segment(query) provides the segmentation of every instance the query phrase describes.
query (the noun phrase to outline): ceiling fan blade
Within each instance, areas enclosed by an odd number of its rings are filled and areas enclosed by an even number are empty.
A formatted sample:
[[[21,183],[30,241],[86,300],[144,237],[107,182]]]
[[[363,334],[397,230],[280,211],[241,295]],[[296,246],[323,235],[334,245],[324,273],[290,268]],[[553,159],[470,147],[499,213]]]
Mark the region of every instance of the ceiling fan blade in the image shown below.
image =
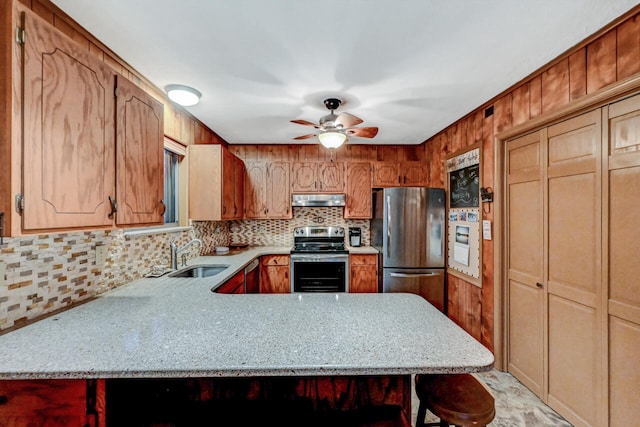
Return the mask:
[[[300,124],[302,125],[311,126],[315,128],[320,128],[320,126],[311,122],[304,120],[291,120],[292,123]]]
[[[358,128],[346,129],[346,131],[347,135],[365,138],[372,138],[376,136],[378,132],[378,128],[376,127],[364,127],[362,128]]]
[[[309,135],[304,135],[293,138],[293,139],[298,140],[302,140],[311,138],[317,136],[316,134],[307,134]]]
[[[341,124],[343,128],[350,128],[364,122],[363,120],[349,113],[344,112],[339,114],[336,119],[334,124],[338,125]]]

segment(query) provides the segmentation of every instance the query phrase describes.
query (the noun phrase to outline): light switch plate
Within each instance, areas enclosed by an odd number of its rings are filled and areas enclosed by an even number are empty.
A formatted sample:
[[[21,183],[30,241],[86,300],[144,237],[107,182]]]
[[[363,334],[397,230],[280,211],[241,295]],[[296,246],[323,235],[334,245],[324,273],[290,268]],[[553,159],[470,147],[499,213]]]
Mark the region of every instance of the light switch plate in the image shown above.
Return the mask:
[[[96,246],[96,266],[99,267],[105,266],[104,265],[106,261],[107,251],[107,247],[103,245],[98,245],[100,246]]]

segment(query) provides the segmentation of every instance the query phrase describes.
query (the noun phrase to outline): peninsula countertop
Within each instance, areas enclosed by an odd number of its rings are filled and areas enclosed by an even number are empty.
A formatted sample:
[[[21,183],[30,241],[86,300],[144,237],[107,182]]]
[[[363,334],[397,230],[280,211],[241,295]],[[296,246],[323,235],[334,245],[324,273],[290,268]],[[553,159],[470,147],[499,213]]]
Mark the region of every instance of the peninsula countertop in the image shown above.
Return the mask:
[[[230,266],[225,272],[208,278],[144,278],[108,292],[89,302],[0,336],[0,379],[195,377],[301,376],[334,375],[396,375],[403,374],[473,372],[489,370],[494,364],[493,354],[421,297],[413,294],[219,294],[211,292],[261,253],[287,253],[284,248],[260,247],[232,256],[200,257],[188,264],[225,263]]]

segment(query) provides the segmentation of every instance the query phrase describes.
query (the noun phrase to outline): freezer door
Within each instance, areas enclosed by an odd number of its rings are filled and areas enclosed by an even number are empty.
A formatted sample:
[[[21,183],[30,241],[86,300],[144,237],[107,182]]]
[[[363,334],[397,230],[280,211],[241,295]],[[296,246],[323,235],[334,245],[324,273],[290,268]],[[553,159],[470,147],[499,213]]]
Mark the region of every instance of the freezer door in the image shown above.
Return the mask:
[[[444,269],[393,269],[385,268],[383,271],[383,292],[387,293],[400,292],[419,294],[438,309],[444,312],[445,293],[444,274]]]
[[[443,238],[444,224],[444,190],[438,189],[417,187],[385,188],[382,202],[384,211],[382,232],[383,248],[383,267],[402,268],[444,268],[444,242]]]

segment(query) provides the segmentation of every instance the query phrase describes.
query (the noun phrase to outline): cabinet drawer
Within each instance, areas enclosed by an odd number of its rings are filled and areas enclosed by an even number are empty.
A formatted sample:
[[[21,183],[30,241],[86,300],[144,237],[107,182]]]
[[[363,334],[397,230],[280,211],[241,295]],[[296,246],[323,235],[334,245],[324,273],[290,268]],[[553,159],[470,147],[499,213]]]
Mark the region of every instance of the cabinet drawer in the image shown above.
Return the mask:
[[[373,254],[367,254],[363,255],[362,254],[358,255],[350,255],[350,263],[353,265],[375,265],[377,261],[377,255]]]
[[[278,266],[289,265],[289,256],[287,255],[272,255],[268,256],[265,256],[261,257],[261,261],[262,265],[269,266]]]

